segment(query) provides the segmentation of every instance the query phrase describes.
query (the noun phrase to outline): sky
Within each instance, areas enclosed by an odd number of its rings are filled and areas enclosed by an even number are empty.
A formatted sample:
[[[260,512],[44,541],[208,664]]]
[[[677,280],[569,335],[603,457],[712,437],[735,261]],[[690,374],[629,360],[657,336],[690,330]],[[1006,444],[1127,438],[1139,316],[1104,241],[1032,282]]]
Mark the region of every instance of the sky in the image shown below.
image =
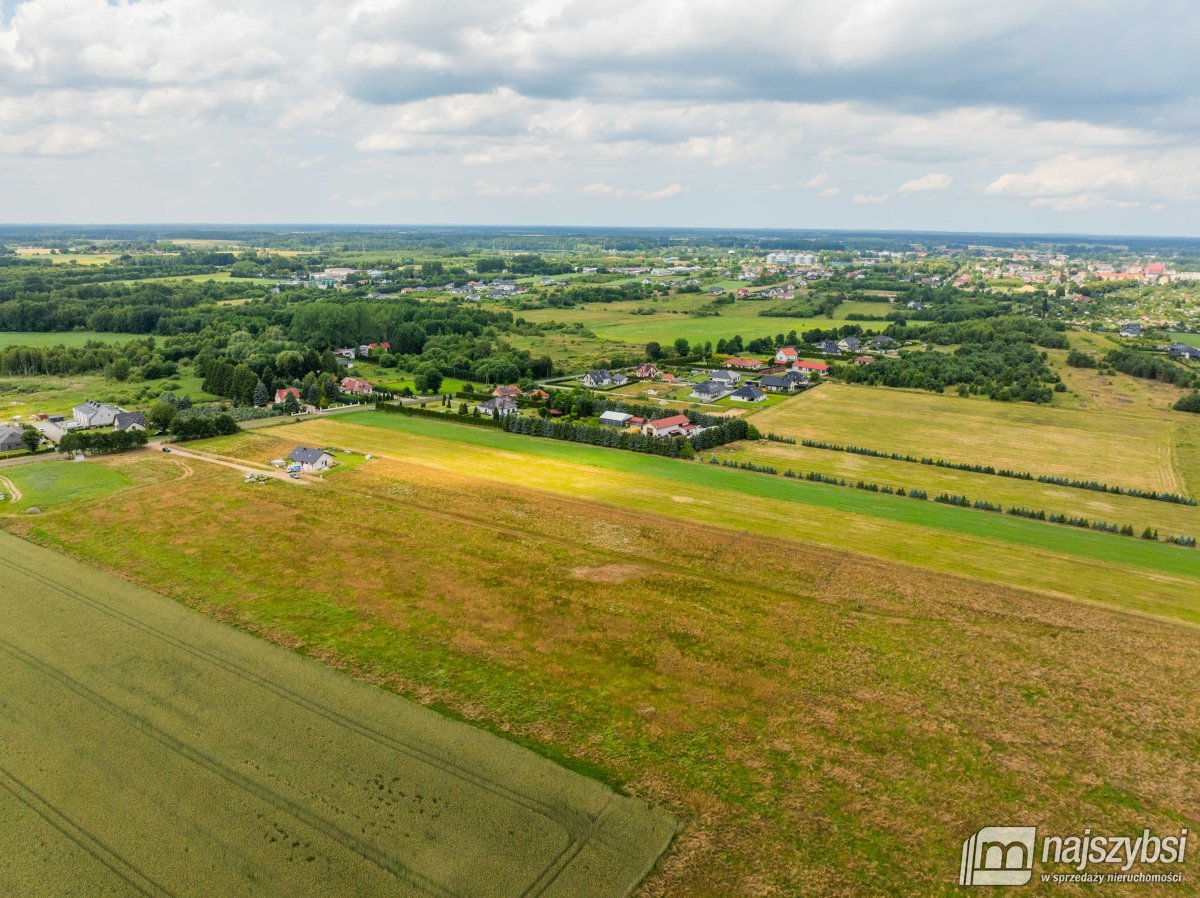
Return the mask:
[[[974,230],[1200,236],[1200,59],[1191,46],[1200,30],[1200,5],[1188,0],[769,0],[485,0],[0,0],[0,222],[408,223]]]

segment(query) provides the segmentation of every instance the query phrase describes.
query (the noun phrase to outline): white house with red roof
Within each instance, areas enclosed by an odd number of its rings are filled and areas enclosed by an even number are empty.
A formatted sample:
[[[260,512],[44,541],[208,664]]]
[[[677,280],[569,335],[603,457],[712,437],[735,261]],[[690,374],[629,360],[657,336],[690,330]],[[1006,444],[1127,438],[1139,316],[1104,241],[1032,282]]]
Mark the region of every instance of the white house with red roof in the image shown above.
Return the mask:
[[[693,433],[697,429],[686,416],[682,414],[647,422],[641,427],[644,434],[658,437],[687,436]]]
[[[374,391],[373,385],[367,381],[359,378],[346,377],[342,379],[339,386],[342,392],[356,395],[367,394]]]
[[[779,349],[775,356],[775,361],[782,363],[789,363],[797,361],[799,357],[797,349],[792,346],[787,346]]]
[[[282,403],[286,401],[289,396],[294,397],[298,402],[302,399],[298,388],[293,386],[277,390],[275,394],[274,403]]]

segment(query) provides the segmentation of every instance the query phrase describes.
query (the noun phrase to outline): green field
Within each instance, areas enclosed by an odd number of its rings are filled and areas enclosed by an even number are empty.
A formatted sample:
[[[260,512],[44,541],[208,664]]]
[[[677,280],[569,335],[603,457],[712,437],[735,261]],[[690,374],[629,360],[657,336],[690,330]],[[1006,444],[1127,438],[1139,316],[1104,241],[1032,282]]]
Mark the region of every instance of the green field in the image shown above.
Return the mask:
[[[93,462],[81,462],[49,460],[0,468],[0,481],[9,480],[22,497],[13,502],[12,490],[7,486],[3,487],[8,497],[0,506],[0,512],[22,512],[32,507],[50,510],[57,506],[93,498],[118,491],[130,485],[131,479],[118,468]]]
[[[106,343],[115,343],[135,339],[145,335],[87,331],[71,331],[69,332],[0,332],[0,349],[12,346],[49,346],[62,345],[70,347],[82,346],[89,341],[98,341]]]
[[[980,399],[965,399],[904,390],[835,384],[826,384],[754,417],[754,424],[765,433],[865,446],[874,449],[1085,479],[1092,478],[1114,484],[1195,494],[1200,493],[1196,455],[1183,449],[1183,443],[1200,435],[1200,422],[1167,411],[1051,408],[1025,403],[1001,403]]]
[[[1000,582],[1072,594],[1098,601],[1200,622],[1200,610],[1190,598],[1200,586],[1200,556],[1194,550],[973,510],[695,463],[522,436],[461,424],[361,411],[328,419],[308,421],[272,434],[280,443],[252,454],[258,462],[274,456],[286,441],[307,440],[313,445],[335,445],[415,464],[459,471],[472,476],[651,511],[657,514],[736,527],[750,532],[780,536],[792,530],[806,541]],[[954,554],[944,551],[950,540],[956,546]]]
[[[376,457],[325,481],[245,485],[240,472],[190,459],[191,475],[36,516],[10,516],[6,526],[378,684],[441,707],[671,810],[684,829],[641,893],[672,896],[954,894],[962,838],[989,822],[1020,818],[1062,831],[1087,825],[1114,832],[1177,828],[1190,812],[1200,765],[1194,629],[1152,616],[1192,619],[1200,571],[1177,573],[1165,558],[1196,559],[1196,552],[1024,522],[1026,533],[1068,541],[1051,549],[968,532],[967,521],[992,522],[987,514],[894,499],[943,518],[926,526],[881,511],[885,497],[665,459],[509,435],[471,426],[371,412],[238,434],[207,445],[259,464],[295,444],[348,446]],[[209,738],[208,717],[195,709],[192,665],[164,662],[140,695],[146,703],[174,689],[177,708],[196,717],[195,738]],[[275,758],[287,741],[260,750],[218,724],[216,758]],[[309,784],[326,769],[320,750],[303,774],[278,780],[333,809],[345,806]],[[348,785],[359,782],[357,744],[339,745],[336,757]],[[145,670],[117,655],[102,666],[101,683]],[[1087,554],[1100,545],[1160,552],[1104,562]],[[284,711],[258,708],[252,687],[244,703],[268,732]],[[248,847],[242,822],[217,843]],[[146,465],[177,471],[179,462],[147,452]],[[298,733],[297,752],[312,754],[316,734]],[[1178,887],[1147,885],[1137,893],[1162,898]],[[206,696],[229,690],[199,679]],[[1013,583],[1034,582],[1036,593],[1011,589]]]
[[[643,344],[651,340],[666,344],[681,336],[692,342],[716,341],[739,335],[745,340],[796,331],[835,327],[852,323],[844,316],[854,313],[880,315],[892,310],[891,304],[884,302],[851,302],[840,305],[834,318],[769,317],[759,315],[761,311],[784,303],[771,300],[738,300],[731,306],[723,306],[718,317],[692,317],[686,311],[710,303],[713,298],[704,294],[679,296],[657,301],[627,301],[608,303],[592,303],[567,309],[543,309],[513,313],[532,322],[555,321],[584,324],[603,340]],[[887,322],[859,322],[867,330],[882,330]],[[633,314],[634,309],[649,309],[653,314]]]
[[[1181,342],[1196,347],[1200,347],[1200,334],[1177,332],[1173,332],[1169,334],[1173,342]]]
[[[431,896],[624,896],[638,883],[673,837],[670,817],[503,740],[449,719],[180,607],[167,599],[9,535],[0,536],[0,611],[6,623],[0,647],[5,711],[0,729],[5,749],[0,774],[0,833],[10,854],[4,868],[5,894]]]

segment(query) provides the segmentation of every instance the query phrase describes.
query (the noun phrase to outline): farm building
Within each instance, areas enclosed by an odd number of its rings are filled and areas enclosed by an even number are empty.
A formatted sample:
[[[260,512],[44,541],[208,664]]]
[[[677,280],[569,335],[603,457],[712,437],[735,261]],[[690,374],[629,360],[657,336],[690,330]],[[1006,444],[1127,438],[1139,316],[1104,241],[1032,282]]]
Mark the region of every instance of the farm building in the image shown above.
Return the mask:
[[[22,437],[23,429],[19,427],[15,427],[7,425],[0,425],[0,451],[5,452],[24,448]]]
[[[329,469],[334,463],[334,457],[329,453],[323,450],[298,446],[287,456],[289,460],[300,465],[302,470],[308,472],[317,472]]]
[[[125,410],[115,406],[98,402],[93,400],[89,400],[84,403],[73,408],[73,417],[76,425],[82,427],[98,427],[111,425],[116,416]]]
[[[629,421],[634,417],[630,414],[616,411],[606,411],[599,416],[599,423],[608,426],[615,426],[619,427],[627,425]]]

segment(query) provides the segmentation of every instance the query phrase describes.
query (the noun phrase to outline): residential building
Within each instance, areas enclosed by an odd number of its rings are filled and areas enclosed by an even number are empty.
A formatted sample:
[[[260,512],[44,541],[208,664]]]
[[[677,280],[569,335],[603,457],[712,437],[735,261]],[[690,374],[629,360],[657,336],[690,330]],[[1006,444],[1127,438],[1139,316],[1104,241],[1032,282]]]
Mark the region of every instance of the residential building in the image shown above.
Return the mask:
[[[618,373],[613,373],[606,369],[600,369],[591,371],[584,375],[581,380],[584,386],[599,388],[623,385],[628,383],[628,379],[625,375]]]
[[[729,370],[719,370],[721,371],[709,372],[709,380],[731,387],[735,386],[740,380],[740,376],[737,372]]]
[[[298,446],[287,456],[293,463],[300,465],[301,470],[308,472],[319,472],[329,469],[334,463],[335,459],[329,452],[319,449]]]
[[[639,366],[635,372],[635,376],[641,379],[656,379],[659,375],[659,369],[651,363],[647,362]]]
[[[362,379],[350,377],[344,377],[340,382],[339,387],[342,392],[357,395],[368,394],[374,392],[374,386],[369,382]]]
[[[756,403],[764,401],[767,398],[765,392],[752,384],[748,384],[740,388],[731,394],[730,399],[735,401]]]
[[[800,387],[797,381],[785,376],[764,375],[759,381],[759,385],[764,391],[775,393],[791,393]]]
[[[702,401],[714,401],[720,398],[730,390],[730,386],[714,381],[707,381],[695,386],[690,394],[690,398],[696,399]]]
[[[831,367],[826,363],[807,360],[801,360],[794,363],[793,367],[801,371],[811,371],[823,376],[827,375]]]
[[[749,370],[757,370],[763,368],[764,364],[761,360],[753,358],[729,358],[724,363],[731,368],[735,368]]]
[[[301,394],[297,387],[292,386],[277,390],[275,394],[274,403],[285,403],[289,396],[294,397],[298,402],[301,401]]]
[[[775,361],[785,364],[795,362],[799,357],[796,347],[790,346],[779,348],[775,356]]]
[[[134,412],[122,412],[115,416],[113,423],[114,429],[119,431],[140,430],[146,430],[146,423],[144,413],[139,411]]]
[[[515,385],[504,385],[496,387],[493,391],[493,396],[515,398],[521,395],[522,391],[520,387]]]
[[[517,403],[514,399],[507,397],[496,397],[479,404],[478,409],[481,414],[495,418],[499,418],[518,413],[518,408]]]
[[[685,415],[681,414],[645,423],[642,427],[643,434],[660,437],[679,436],[687,436],[694,432],[696,428]]]

